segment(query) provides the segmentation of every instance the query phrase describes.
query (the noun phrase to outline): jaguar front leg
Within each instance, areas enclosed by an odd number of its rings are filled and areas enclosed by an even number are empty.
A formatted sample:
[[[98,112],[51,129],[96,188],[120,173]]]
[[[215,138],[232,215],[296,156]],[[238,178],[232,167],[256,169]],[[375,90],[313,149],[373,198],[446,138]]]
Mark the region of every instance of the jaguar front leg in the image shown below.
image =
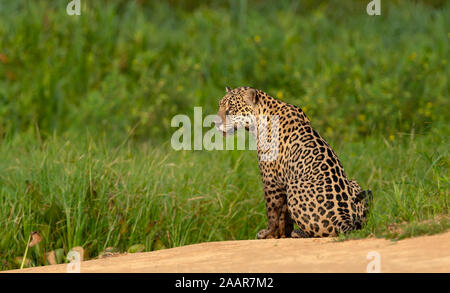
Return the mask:
[[[265,184],[264,188],[266,209],[267,213],[268,221],[268,228],[262,230],[257,233],[257,239],[280,238],[289,237],[290,234],[293,228],[293,224],[288,214],[286,199],[286,193],[284,189],[274,184]]]

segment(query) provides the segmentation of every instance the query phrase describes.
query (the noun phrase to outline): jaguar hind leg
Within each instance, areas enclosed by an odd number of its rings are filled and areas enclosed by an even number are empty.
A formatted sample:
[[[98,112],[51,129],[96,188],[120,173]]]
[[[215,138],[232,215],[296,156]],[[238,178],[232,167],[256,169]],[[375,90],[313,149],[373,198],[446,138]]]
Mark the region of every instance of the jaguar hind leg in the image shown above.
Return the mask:
[[[303,231],[299,229],[298,229],[291,231],[291,237],[294,238],[310,238],[308,234]]]
[[[291,237],[292,232],[294,229],[294,222],[292,218],[290,217],[287,203],[285,202],[282,208],[282,209],[279,222],[279,227],[280,237],[282,238],[286,238]]]

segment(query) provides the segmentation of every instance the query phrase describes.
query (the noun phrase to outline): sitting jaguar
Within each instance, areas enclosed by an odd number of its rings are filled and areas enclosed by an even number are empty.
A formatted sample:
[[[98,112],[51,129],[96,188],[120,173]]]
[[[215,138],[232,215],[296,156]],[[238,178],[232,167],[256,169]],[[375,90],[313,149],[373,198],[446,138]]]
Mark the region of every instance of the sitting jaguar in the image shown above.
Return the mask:
[[[313,129],[308,118],[300,108],[272,97],[260,90],[249,87],[242,87],[231,89],[227,87],[225,96],[220,100],[218,113],[215,122],[215,127],[225,135],[231,134],[236,130],[243,127],[254,134],[256,138],[256,145],[259,167],[263,183],[268,221],[268,228],[259,231],[257,235],[258,239],[292,237],[296,238],[319,237],[330,237],[352,230],[360,229],[366,220],[371,196],[371,191],[363,191],[357,182],[348,178],[336,154],[319,133]],[[294,222],[299,228],[294,230]],[[269,119],[274,116],[278,119]]]

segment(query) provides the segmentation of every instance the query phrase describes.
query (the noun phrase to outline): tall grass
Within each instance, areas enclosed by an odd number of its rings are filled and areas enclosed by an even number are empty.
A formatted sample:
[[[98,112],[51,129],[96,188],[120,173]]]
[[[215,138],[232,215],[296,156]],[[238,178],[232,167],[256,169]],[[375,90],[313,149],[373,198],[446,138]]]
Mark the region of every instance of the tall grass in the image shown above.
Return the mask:
[[[381,17],[367,17],[364,1],[168,1],[164,3],[149,1],[83,1],[82,16],[67,16],[64,1],[20,1],[0,1],[0,269],[19,268],[31,231],[40,231],[43,241],[29,250],[26,265],[47,264],[45,253],[62,248],[65,253],[75,246],[83,246],[92,258],[111,246],[125,252],[133,244],[144,244],[146,251],[206,241],[252,239],[267,224],[261,183],[255,154],[250,151],[173,151],[169,144],[171,132],[170,121],[175,114],[192,114],[193,106],[202,106],[204,115],[215,113],[225,86],[251,85],[301,107],[311,119],[314,126],[336,150],[348,174],[374,193],[374,200],[367,225],[361,230],[341,237],[365,237],[371,235],[396,239],[448,230],[449,200],[449,168],[448,29],[449,1],[384,1]]]
[[[116,247],[124,251],[134,244],[143,244],[147,250],[163,247],[171,247],[207,241],[242,239],[254,239],[257,232],[267,224],[262,188],[255,153],[251,151],[173,151],[168,144],[157,148],[129,143],[114,147],[108,146],[98,139],[89,139],[84,142],[66,141],[54,137],[41,145],[35,140],[16,140],[1,145],[0,184],[0,249],[4,268],[16,267],[13,260],[23,252],[29,235],[33,231],[40,231],[44,241],[40,247],[33,250],[32,258],[35,264],[45,264],[44,252],[63,247],[66,251],[75,246],[83,246],[92,257],[109,247]],[[369,235],[398,238],[442,231],[449,228],[449,149],[445,136],[437,129],[428,135],[405,135],[394,144],[387,137],[369,138],[363,142],[351,144],[341,142],[332,144],[339,155],[348,174],[374,193],[374,200],[368,223],[363,229],[345,237],[364,237]],[[413,228],[428,220],[435,228]]]

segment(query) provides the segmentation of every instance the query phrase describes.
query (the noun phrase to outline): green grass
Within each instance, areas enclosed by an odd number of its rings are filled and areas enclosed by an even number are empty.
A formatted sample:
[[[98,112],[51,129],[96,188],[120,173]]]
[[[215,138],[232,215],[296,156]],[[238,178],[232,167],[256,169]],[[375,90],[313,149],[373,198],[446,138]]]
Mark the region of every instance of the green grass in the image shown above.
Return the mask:
[[[65,1],[19,1],[0,1],[0,269],[19,268],[30,232],[39,230],[44,240],[29,250],[26,265],[45,265],[45,252],[62,248],[66,254],[73,246],[83,246],[92,258],[110,246],[125,251],[132,245],[142,244],[149,250],[207,241],[253,238],[267,224],[262,189],[255,154],[250,151],[173,151],[169,144],[174,129],[169,126],[175,114],[192,114],[194,106],[203,106],[203,116],[215,113],[225,87],[254,86],[305,110],[315,127],[336,150],[348,174],[373,193],[375,198],[367,225],[362,230],[343,235],[341,239],[375,236],[396,239],[445,231],[449,226],[449,155],[448,36],[450,1],[384,1],[380,17],[370,17],[365,13],[366,1],[283,1],[245,0],[235,1],[195,0],[158,2],[144,0],[83,1],[82,16],[66,16]]]
[[[154,249],[156,241],[167,248],[199,242],[239,239],[254,239],[258,230],[264,228],[267,222],[262,189],[255,153],[251,151],[173,151],[168,144],[154,148],[148,144],[138,145],[128,142],[115,147],[108,146],[99,139],[88,139],[83,142],[65,141],[55,137],[41,144],[36,140],[15,140],[0,146],[0,182],[0,220],[0,248],[4,268],[16,267],[11,260],[23,254],[28,236],[34,230],[40,231],[44,240],[40,247],[32,251],[33,264],[43,264],[43,252],[63,247],[66,252],[73,246],[84,246],[92,257],[108,247],[116,247],[124,251],[134,244],[144,244],[147,251]],[[425,135],[406,134],[391,141],[387,137],[369,138],[359,143],[332,142],[348,174],[373,191],[374,199],[368,223],[363,230],[351,233],[345,237],[363,237],[374,235],[379,237],[400,238],[448,230],[449,222],[444,220],[449,213],[449,148],[443,131],[448,133],[448,125]],[[400,234],[392,234],[389,228],[396,224],[404,225]],[[428,226],[420,225],[427,220]]]

